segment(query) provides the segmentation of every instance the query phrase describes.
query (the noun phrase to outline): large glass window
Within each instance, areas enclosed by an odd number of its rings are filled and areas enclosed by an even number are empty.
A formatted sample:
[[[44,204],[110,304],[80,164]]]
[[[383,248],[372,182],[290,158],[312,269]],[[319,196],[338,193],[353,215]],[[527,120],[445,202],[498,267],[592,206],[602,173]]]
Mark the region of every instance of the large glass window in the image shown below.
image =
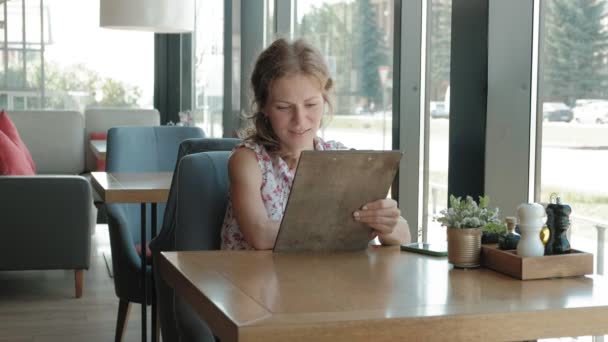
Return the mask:
[[[445,228],[433,219],[439,212],[447,207],[448,198],[447,194],[448,176],[449,137],[450,77],[451,19],[452,0],[431,0],[430,5],[430,14],[427,20],[428,37],[427,46],[427,100],[426,107],[430,118],[428,132],[428,154],[425,158],[428,172],[426,176],[428,183],[426,205],[424,211],[427,215],[426,224],[426,233],[422,236],[428,242],[444,242],[446,238]]]
[[[275,38],[277,38],[275,33],[276,27],[276,17],[275,4],[275,0],[265,0],[264,3],[265,8],[264,32],[265,37],[264,38],[264,46],[268,46]]]
[[[195,83],[194,118],[196,124],[204,130],[209,137],[222,137],[222,127],[224,63],[224,1],[197,1],[195,39],[195,52],[194,61]]]
[[[318,48],[325,57],[335,82],[335,92],[334,115],[321,132],[322,137],[332,140],[337,140],[352,148],[365,149],[392,149],[392,108],[391,104],[393,77],[393,36],[394,0],[328,0],[324,1],[294,0],[296,15],[295,38],[304,38]]]
[[[7,18],[2,17],[4,24],[0,30],[0,48],[2,52],[0,71],[0,101],[7,109],[69,109],[82,111],[87,106],[136,107],[153,107],[153,33],[148,33],[100,29],[99,24],[99,2],[92,0],[69,1],[59,0],[30,1],[20,0],[11,0],[0,4],[0,14],[6,7]]]
[[[608,226],[608,178],[605,173],[608,168],[608,9],[606,1],[545,0],[543,4],[543,31],[540,59],[542,68],[539,77],[539,107],[543,114],[540,201],[548,202],[552,193],[559,194],[572,208],[571,245],[576,248],[594,251],[597,243],[596,225]]]

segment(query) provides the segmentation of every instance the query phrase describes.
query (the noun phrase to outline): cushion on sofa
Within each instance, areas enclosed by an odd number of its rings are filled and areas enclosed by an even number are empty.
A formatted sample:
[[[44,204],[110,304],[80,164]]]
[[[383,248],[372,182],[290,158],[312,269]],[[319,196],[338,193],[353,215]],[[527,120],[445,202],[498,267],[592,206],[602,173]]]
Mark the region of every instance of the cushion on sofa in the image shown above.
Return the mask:
[[[92,140],[107,140],[107,133],[105,132],[91,132],[89,135],[89,139]],[[96,171],[105,171],[105,164],[106,164],[104,159],[97,159],[96,157]]]
[[[30,166],[32,171],[35,173],[36,168],[30,152],[26,145],[22,140],[17,129],[11,119],[9,115],[3,109],[0,113],[0,130],[21,150],[24,155]]]
[[[3,131],[0,131],[0,175],[33,175],[35,174],[25,154]]]
[[[107,140],[107,133],[105,132],[91,132],[89,135],[90,140]]]

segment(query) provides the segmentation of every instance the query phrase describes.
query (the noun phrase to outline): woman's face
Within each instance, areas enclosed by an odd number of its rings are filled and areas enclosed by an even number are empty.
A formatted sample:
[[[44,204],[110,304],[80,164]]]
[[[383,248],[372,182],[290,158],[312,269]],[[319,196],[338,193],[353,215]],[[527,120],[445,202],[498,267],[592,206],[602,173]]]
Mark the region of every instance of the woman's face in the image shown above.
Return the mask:
[[[303,150],[314,150],[313,140],[320,126],[324,108],[324,100],[320,85],[316,78],[300,74],[296,74],[277,79],[272,82],[268,100],[264,110],[279,141],[282,150],[298,154]]]

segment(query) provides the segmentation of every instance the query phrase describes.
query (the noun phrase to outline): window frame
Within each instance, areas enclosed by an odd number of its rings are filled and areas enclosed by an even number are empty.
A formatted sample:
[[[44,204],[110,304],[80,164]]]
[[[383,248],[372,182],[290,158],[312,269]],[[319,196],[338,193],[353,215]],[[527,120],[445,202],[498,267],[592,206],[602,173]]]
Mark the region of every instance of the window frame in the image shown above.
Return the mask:
[[[513,215],[519,203],[539,200],[533,196],[538,183],[534,180],[540,176],[540,149],[538,148],[541,125],[537,125],[538,52],[538,40],[539,20],[538,1],[517,2],[494,0],[489,0],[488,67],[488,97],[486,133],[485,192],[491,199],[493,205],[502,209],[504,215]]]

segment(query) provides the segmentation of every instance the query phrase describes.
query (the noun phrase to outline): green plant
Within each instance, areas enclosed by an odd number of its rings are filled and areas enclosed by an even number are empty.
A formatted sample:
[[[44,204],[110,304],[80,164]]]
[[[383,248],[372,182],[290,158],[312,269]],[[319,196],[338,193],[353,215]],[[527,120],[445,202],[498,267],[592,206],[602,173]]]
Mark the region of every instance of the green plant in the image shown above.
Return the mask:
[[[449,204],[450,202],[450,208],[440,211],[440,215],[435,219],[444,226],[451,228],[482,228],[489,224],[501,224],[498,215],[499,211],[498,208],[491,209],[488,207],[489,201],[489,196],[479,196],[479,206],[471,196],[468,196],[464,199],[450,195]]]
[[[499,223],[489,222],[483,227],[483,231],[489,233],[494,233],[499,234],[508,232],[507,231],[507,227],[505,223]]]

